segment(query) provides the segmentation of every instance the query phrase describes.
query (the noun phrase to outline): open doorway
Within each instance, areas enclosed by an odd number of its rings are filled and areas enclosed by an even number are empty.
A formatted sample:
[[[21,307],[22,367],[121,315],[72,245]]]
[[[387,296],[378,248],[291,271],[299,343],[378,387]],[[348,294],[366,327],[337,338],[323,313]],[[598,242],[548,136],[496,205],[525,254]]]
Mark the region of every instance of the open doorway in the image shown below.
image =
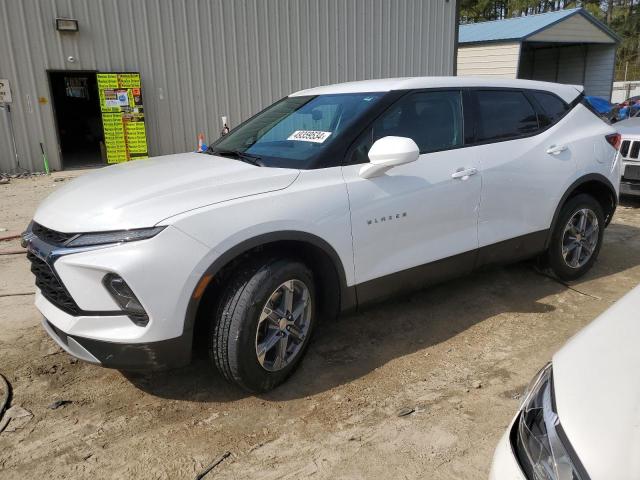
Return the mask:
[[[59,142],[63,169],[70,169],[104,165],[103,142],[104,138],[99,98],[97,85],[96,72],[80,71],[49,71],[48,73]]]

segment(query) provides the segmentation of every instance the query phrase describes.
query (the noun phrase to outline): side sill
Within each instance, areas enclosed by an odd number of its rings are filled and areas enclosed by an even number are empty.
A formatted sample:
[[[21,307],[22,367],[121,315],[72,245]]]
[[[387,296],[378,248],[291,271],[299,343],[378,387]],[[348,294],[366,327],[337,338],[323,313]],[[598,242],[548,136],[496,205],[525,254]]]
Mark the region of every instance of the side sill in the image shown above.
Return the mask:
[[[497,243],[398,272],[355,285],[355,290],[358,308],[385,300],[398,295],[418,290],[468,274],[475,270],[493,265],[508,264],[531,258],[545,251],[545,243],[549,233],[548,229],[535,232]]]
[[[486,266],[513,263],[530,258],[541,253],[545,250],[545,244],[550,233],[549,228],[535,232],[482,247],[479,250],[475,269],[481,268]]]
[[[400,294],[421,289],[425,287],[467,274],[471,272],[477,256],[477,250],[474,250],[391,274],[356,285],[358,307],[379,302]]]

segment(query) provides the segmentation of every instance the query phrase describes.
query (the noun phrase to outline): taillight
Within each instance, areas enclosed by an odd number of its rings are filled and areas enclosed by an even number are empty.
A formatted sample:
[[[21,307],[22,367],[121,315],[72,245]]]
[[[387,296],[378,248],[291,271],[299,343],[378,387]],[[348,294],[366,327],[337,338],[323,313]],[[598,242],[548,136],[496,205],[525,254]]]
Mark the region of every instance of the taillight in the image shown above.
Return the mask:
[[[607,142],[611,145],[618,151],[621,145],[621,136],[618,132],[614,134],[610,134],[605,136]]]

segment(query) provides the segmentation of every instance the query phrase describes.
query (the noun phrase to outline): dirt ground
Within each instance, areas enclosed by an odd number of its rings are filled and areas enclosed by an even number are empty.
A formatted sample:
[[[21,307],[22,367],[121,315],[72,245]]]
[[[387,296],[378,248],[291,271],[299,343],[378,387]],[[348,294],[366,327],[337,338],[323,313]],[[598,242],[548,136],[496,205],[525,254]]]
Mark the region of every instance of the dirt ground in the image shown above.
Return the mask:
[[[19,405],[34,415],[11,421],[7,430],[0,435],[0,477],[4,479],[120,478],[190,479],[226,450],[232,455],[204,478],[259,479],[473,479],[486,478],[495,445],[517,409],[520,394],[535,373],[568,338],[640,282],[640,203],[627,202],[620,206],[607,232],[599,260],[587,278],[568,287],[538,274],[527,263],[485,271],[321,325],[302,365],[290,380],[271,394],[249,396],[226,384],[202,357],[185,369],[149,375],[132,375],[77,362],[59,349],[40,327],[40,316],[33,304],[33,281],[24,255],[0,255],[0,370],[13,385],[12,405]],[[22,231],[38,203],[72,174],[61,172],[50,177],[15,179],[0,188],[0,229]],[[56,399],[72,402],[57,409],[47,408]],[[0,250],[18,246],[16,241],[0,243]],[[415,409],[414,413],[399,417],[402,408]]]

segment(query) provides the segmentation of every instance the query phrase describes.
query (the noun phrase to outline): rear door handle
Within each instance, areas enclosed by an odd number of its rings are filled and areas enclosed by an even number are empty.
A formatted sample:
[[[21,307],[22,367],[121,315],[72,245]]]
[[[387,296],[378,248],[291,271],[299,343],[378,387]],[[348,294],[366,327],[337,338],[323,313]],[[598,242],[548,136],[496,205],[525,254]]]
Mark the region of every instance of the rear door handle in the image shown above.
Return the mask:
[[[470,168],[466,169],[462,167],[458,169],[450,176],[454,179],[466,180],[469,177],[478,173],[477,169],[475,168]]]
[[[552,155],[556,155],[568,149],[565,145],[552,145],[547,148],[546,153]]]

